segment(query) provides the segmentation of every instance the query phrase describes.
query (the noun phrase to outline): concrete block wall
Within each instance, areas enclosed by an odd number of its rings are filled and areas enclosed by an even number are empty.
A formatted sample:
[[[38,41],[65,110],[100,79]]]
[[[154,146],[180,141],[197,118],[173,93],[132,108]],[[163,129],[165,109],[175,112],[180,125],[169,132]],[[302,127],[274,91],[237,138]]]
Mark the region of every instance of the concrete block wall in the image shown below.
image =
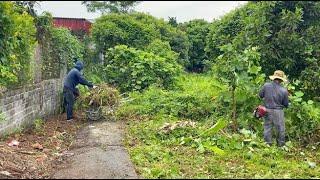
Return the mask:
[[[0,114],[2,114],[0,117],[0,135],[7,133],[14,130],[14,129],[19,128],[26,126],[31,125],[35,119],[39,118],[43,118],[50,115],[58,113],[60,110],[62,102],[62,79],[50,79],[31,85],[26,86],[20,89],[14,90],[8,90],[2,93],[0,97]]]

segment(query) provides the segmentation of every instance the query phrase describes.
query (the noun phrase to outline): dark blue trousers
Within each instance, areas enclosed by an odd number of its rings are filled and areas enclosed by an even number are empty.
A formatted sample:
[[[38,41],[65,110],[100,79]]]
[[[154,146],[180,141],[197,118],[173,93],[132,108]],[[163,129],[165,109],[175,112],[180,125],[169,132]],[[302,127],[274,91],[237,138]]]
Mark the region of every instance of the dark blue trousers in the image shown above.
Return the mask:
[[[265,118],[264,125],[264,138],[267,144],[268,143],[270,146],[272,143],[272,130],[273,126],[276,130],[277,136],[277,145],[280,146],[284,146],[285,144],[285,126],[284,111],[281,109],[267,109],[268,114],[267,115]]]
[[[67,116],[67,120],[72,119],[73,117],[73,108],[75,100],[75,98],[74,94],[70,89],[66,88],[63,89],[64,99],[64,103],[66,110]]]

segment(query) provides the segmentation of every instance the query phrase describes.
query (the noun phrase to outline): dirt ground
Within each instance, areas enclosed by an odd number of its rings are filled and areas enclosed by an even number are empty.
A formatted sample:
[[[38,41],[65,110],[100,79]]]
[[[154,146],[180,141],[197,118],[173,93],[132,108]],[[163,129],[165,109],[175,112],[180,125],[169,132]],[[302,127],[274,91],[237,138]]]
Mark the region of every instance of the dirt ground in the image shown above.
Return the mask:
[[[125,148],[122,144],[124,125],[121,121],[114,122],[110,121],[89,122],[83,119],[81,114],[77,114],[74,122],[67,122],[65,119],[65,114],[52,117],[47,119],[42,127],[37,130],[34,128],[28,129],[21,133],[16,133],[4,138],[0,142],[0,179],[7,179],[78,179],[82,178],[89,179],[123,179],[138,178],[133,165]],[[17,140],[20,144],[17,146],[10,146],[7,144],[13,140]]]
[[[65,120],[65,114],[47,118],[44,124],[37,131],[33,127],[22,132],[13,134],[1,139],[0,144],[0,178],[21,178],[25,179],[43,178],[50,178],[57,168],[62,165],[70,154],[69,152],[70,148],[74,142],[77,131],[87,123],[82,117],[81,115],[77,114],[74,122],[70,123]],[[17,140],[20,144],[17,146],[9,146],[8,143],[12,140]]]

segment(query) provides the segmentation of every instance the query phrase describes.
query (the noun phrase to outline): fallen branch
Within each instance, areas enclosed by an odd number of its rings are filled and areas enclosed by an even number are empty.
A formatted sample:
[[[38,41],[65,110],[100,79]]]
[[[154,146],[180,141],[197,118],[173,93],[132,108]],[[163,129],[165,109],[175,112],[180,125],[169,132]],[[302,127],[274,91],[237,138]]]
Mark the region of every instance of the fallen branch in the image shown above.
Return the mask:
[[[1,171],[0,174],[6,177],[14,178],[13,177],[15,176],[12,176],[10,172],[6,171]]]
[[[26,151],[16,151],[19,153],[31,155],[33,155],[38,154],[36,152]]]
[[[15,167],[9,166],[6,167],[10,169],[11,169],[11,170],[21,174],[23,173],[23,171]]]

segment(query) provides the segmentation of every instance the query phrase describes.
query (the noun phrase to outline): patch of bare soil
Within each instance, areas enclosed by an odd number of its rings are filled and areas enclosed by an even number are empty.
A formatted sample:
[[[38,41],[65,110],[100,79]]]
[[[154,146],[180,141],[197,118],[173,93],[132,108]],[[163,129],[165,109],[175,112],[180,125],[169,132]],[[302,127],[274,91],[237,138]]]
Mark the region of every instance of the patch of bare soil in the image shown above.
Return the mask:
[[[55,170],[70,154],[69,150],[74,142],[77,131],[86,124],[87,124],[82,115],[77,114],[73,122],[67,122],[65,118],[66,114],[60,114],[46,119],[40,130],[38,129],[32,128],[25,130],[21,133],[12,134],[0,141],[0,178],[21,178],[25,179],[50,178],[51,175]],[[9,146],[9,143],[14,139],[20,143],[16,146]]]

